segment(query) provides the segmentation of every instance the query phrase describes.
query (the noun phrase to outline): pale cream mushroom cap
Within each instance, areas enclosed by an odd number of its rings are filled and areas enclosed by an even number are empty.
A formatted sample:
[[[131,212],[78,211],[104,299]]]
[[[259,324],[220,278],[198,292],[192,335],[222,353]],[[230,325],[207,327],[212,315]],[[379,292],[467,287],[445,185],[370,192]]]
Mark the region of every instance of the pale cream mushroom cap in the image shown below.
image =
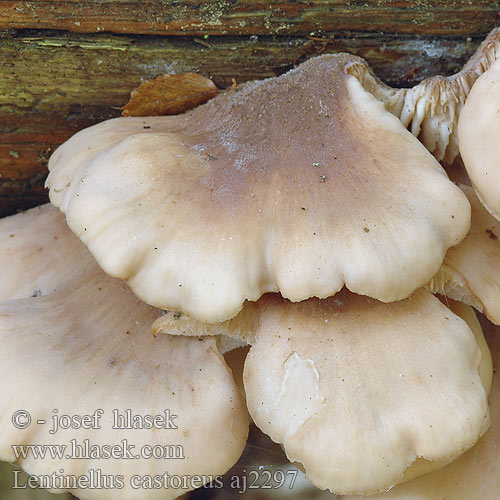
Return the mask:
[[[418,457],[443,465],[473,445],[489,426],[486,395],[478,372],[481,354],[473,335],[467,325],[427,292],[420,290],[407,300],[386,304],[347,293],[323,301],[313,300],[294,305],[277,298],[269,298],[245,366],[244,378],[248,409],[255,423],[276,442],[282,443],[290,461],[302,463],[308,477],[317,487],[344,494],[360,493],[367,494],[386,489],[409,477],[408,467],[415,463],[420,474],[426,470]]]
[[[0,300],[23,298],[48,294],[54,292],[59,285],[72,276],[79,273],[90,265],[93,260],[91,255],[85,251],[81,243],[67,227],[64,216],[51,205],[47,204],[21,213],[0,219],[0,265],[1,269],[0,290]]]
[[[177,335],[189,332],[235,335],[253,345],[245,363],[245,387],[249,411],[256,424],[276,442],[282,443],[290,460],[302,464],[309,479],[319,487],[342,493],[351,492],[372,493],[444,466],[473,445],[488,426],[486,395],[492,376],[491,359],[473,312],[468,307],[466,316],[474,335],[464,322],[426,291],[420,290],[407,300],[388,305],[344,291],[326,300],[312,299],[296,304],[272,295],[263,296],[256,304],[246,303],[241,313],[230,321],[206,327],[184,315],[168,314],[154,322],[154,331]],[[247,306],[254,316],[250,323]]]
[[[500,99],[500,60],[497,60],[473,85],[459,119],[458,126],[458,133],[461,155],[472,184],[479,198],[486,208],[496,219],[500,220]]]
[[[467,196],[472,208],[472,222],[470,231],[464,240],[458,245],[448,250],[443,265],[438,273],[428,285],[428,289],[434,293],[439,293],[473,306],[484,314],[495,323],[500,325],[500,222],[490,215],[481,203],[470,186],[460,185]]]
[[[493,367],[491,354],[485,339],[481,325],[472,307],[465,304],[446,297],[440,297],[441,301],[455,314],[466,322],[472,332],[481,352],[481,362],[479,368],[479,375],[487,396],[490,392],[493,378]],[[440,469],[460,456],[462,452],[456,455],[440,461],[429,461],[419,457],[405,472],[401,480],[398,484],[404,483],[418,477]]]
[[[469,450],[454,462],[439,470],[398,486],[386,493],[382,493],[369,498],[376,500],[498,500],[500,489],[500,464],[499,460],[500,440],[500,378],[497,370],[494,377],[489,399],[491,422],[491,427],[473,448]],[[500,363],[500,329],[485,321],[483,325],[486,338],[492,354],[494,364],[498,370]],[[345,500],[360,500],[365,497],[341,497]]]
[[[64,213],[78,185],[78,181],[84,174],[89,163],[102,153],[115,146],[129,136],[141,133],[158,133],[167,132],[178,129],[185,119],[185,115],[171,116],[166,120],[161,117],[134,117],[110,119],[78,132],[74,135],[55,151],[50,158],[49,164],[51,169],[53,164],[61,167],[49,172],[46,184],[49,188],[50,202]]]
[[[461,302],[445,297],[440,297],[441,301],[456,315],[465,321],[474,335],[476,341],[481,351],[481,363],[479,369],[479,374],[487,395],[491,394],[490,393],[493,380],[493,362],[491,353],[489,348],[480,322],[473,308]]]
[[[259,302],[246,302],[238,315],[231,319],[221,323],[207,324],[200,322],[178,312],[167,311],[152,324],[152,331],[155,336],[161,333],[171,335],[196,336],[211,336],[216,335],[221,341],[223,349],[219,346],[219,350],[227,352],[230,358],[234,356],[237,360],[243,350],[238,347],[247,347],[256,341],[255,336],[259,327],[261,309]],[[493,372],[491,354],[486,343],[480,323],[472,307],[464,303],[443,295],[440,299],[451,311],[465,321],[473,334],[481,352],[481,360],[479,372],[483,386],[488,395],[491,387]],[[265,304],[267,299],[260,299]]]
[[[101,470],[103,475],[123,475],[124,487],[120,489],[78,489],[70,491],[82,499],[171,499],[181,495],[186,489],[157,489],[131,488],[131,476],[160,476],[164,474],[187,477],[187,490],[201,486],[204,480],[189,478],[222,474],[233,465],[243,450],[248,430],[248,419],[244,401],[223,358],[218,350],[215,338],[153,337],[150,325],[161,312],[138,300],[123,282],[107,277],[94,263],[77,275],[70,278],[52,294],[35,298],[0,301],[0,390],[3,402],[0,414],[0,460],[18,463],[29,473],[37,476],[55,474],[90,476],[92,470]],[[26,459],[17,460],[11,445],[60,444],[69,445],[73,438],[81,445],[88,438],[90,445],[120,445],[123,439],[135,447],[132,453],[139,454],[144,445],[179,446],[183,448],[166,448],[166,453],[179,458],[99,459],[36,459],[29,455]],[[112,412],[116,408],[122,415],[129,408],[133,415],[164,415],[165,409],[178,416],[174,421],[178,429],[112,429]],[[103,409],[100,429],[69,429],[50,434],[54,408],[59,415],[85,415]],[[15,429],[11,419],[17,410],[27,410],[33,421],[27,429]],[[79,253],[88,253],[80,243]],[[46,424],[36,424],[39,419],[46,420]]]
[[[162,117],[162,132],[123,135],[128,126],[127,118],[100,127],[107,130],[106,142],[117,144],[96,155],[91,151],[85,169],[79,155],[76,177],[67,180],[65,159],[100,138],[92,127],[61,148],[51,161],[48,185],[54,192],[71,182],[69,201],[59,192],[69,226],[88,247],[106,273],[126,280],[139,298],[160,308],[179,310],[205,322],[223,321],[237,314],[246,298],[255,302],[264,292],[277,291],[293,301],[333,295],[345,285],[351,290],[384,301],[402,300],[429,281],[439,268],[446,250],[463,239],[470,225],[470,207],[462,192],[449,181],[439,164],[384,106],[352,75],[370,71],[361,59],[345,54],[315,57],[281,77],[247,84],[240,90],[227,92],[181,117]],[[388,99],[398,103],[398,96],[387,90]],[[110,129],[117,127],[115,140]]]

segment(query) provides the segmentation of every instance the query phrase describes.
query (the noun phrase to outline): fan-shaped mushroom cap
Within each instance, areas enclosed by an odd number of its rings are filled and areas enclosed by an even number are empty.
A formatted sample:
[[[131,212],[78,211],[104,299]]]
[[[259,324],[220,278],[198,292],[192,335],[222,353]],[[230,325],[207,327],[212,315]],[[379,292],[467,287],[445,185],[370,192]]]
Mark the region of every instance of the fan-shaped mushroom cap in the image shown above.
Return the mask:
[[[167,312],[153,323],[152,331],[155,336],[161,333],[170,335],[197,336],[208,336],[217,335],[221,341],[223,349],[219,345],[219,350],[226,352],[255,343],[255,337],[259,327],[260,315],[263,309],[261,305],[266,303],[267,299],[262,299],[258,303],[246,302],[239,314],[230,320],[220,323],[206,324],[177,312]],[[465,321],[474,335],[481,352],[481,362],[479,372],[485,390],[488,395],[492,381],[493,371],[491,355],[485,340],[481,326],[471,306],[443,295],[440,300],[455,314]]]
[[[106,276],[94,263],[57,286],[57,291],[41,297],[0,302],[0,388],[3,403],[0,415],[0,460],[18,462],[29,474],[92,477],[92,471],[100,470],[103,475],[122,477],[124,487],[115,489],[89,488],[67,488],[81,498],[88,499],[136,499],[175,498],[185,491],[199,487],[213,476],[223,473],[236,461],[243,449],[248,429],[247,414],[243,399],[217,347],[215,338],[152,337],[150,327],[160,311],[139,301],[122,282]],[[82,447],[88,439],[89,447],[122,445],[140,458],[122,458],[121,452],[114,458],[69,458],[73,438]],[[103,410],[99,428],[60,429],[51,435],[53,415],[94,415],[97,410]],[[164,419],[157,428],[113,429],[113,409],[122,415],[157,416]],[[35,458],[29,451],[26,458],[16,457],[12,446],[65,444],[64,458]],[[11,421],[17,410],[29,411],[32,425],[25,429],[16,428]],[[141,487],[141,481],[156,476],[161,484],[171,485],[166,489]],[[163,450],[163,458],[147,458],[155,445],[155,455]],[[88,253],[80,242],[77,253]],[[166,471],[171,479],[164,479]]]
[[[93,261],[92,257],[84,248],[81,243],[67,227],[64,217],[61,213],[49,204],[15,215],[0,219],[0,266],[2,270],[0,282],[0,300],[23,298],[49,294],[53,292],[59,285],[72,276],[79,274],[82,270],[89,267]]]
[[[471,320],[477,342],[467,325],[429,293],[421,289],[405,301],[385,304],[344,291],[326,300],[313,299],[295,304],[268,294],[250,306],[255,313],[253,324],[247,321],[246,303],[241,313],[230,321],[212,327],[209,331],[240,336],[252,344],[245,366],[245,386],[248,408],[256,424],[275,441],[283,444],[289,459],[303,464],[309,479],[317,486],[340,493],[355,492],[366,494],[384,489],[445,465],[475,443],[488,425],[485,389],[491,384],[492,367],[480,328]],[[181,328],[172,314],[155,321],[155,331],[176,334],[193,329],[203,333],[199,323],[184,317]],[[477,343],[485,350],[482,357]]]
[[[258,302],[246,302],[238,315],[224,322],[207,324],[194,319],[184,314],[173,311],[167,311],[153,323],[152,328],[153,335],[163,334],[189,336],[217,336],[219,340],[219,348],[220,352],[226,352],[255,343],[255,337],[260,325],[260,315],[263,311],[262,304],[266,304],[267,299],[263,298]],[[491,356],[483,334],[481,326],[473,309],[463,301],[455,301],[444,293],[440,299],[452,312],[464,320],[472,332],[481,351],[481,363],[479,371],[483,386],[488,394],[491,386],[493,370]],[[434,283],[436,288],[432,293],[441,293],[449,288],[447,283],[437,289],[438,278]],[[466,296],[468,299],[470,295],[468,291]]]
[[[417,137],[436,158],[446,164],[451,165],[459,152],[457,126],[462,110],[474,83],[500,56],[500,27],[491,32],[461,71],[448,77],[436,76],[428,78],[406,91],[400,114],[395,113],[406,127]]]
[[[172,116],[167,119],[160,117],[151,117],[117,118],[108,120],[78,132],[67,141],[52,154],[49,163],[51,171],[47,179],[47,185],[50,189],[50,199],[53,205],[60,208],[61,212],[66,212],[67,207],[78,186],[78,182],[85,173],[87,166],[102,153],[112,148],[131,135],[143,133],[158,133],[176,130],[181,127],[186,115]]]
[[[460,185],[467,196],[472,208],[472,222],[470,231],[464,240],[458,245],[448,250],[443,265],[438,273],[428,285],[428,289],[434,293],[439,293],[473,306],[484,314],[496,324],[500,324],[500,222],[491,216],[480,202],[470,186]]]
[[[256,300],[265,292],[277,291],[294,301],[334,295],[344,284],[353,291],[385,301],[403,299],[430,280],[437,271],[448,248],[463,239],[469,226],[470,207],[461,191],[449,181],[438,163],[383,105],[365,89],[353,74],[369,71],[361,59],[343,54],[314,58],[281,77],[248,84],[237,92],[227,92],[184,116],[156,118],[156,132],[123,136],[136,126],[124,119],[83,132],[62,146],[51,161],[48,183],[53,201],[66,211],[68,225],[83,240],[107,274],[125,279],[140,299],[164,309],[178,309],[206,322],[224,321],[237,313],[245,299]],[[104,128],[109,148],[85,155],[81,151],[95,142]],[[75,152],[79,155],[67,170],[65,160]]]
[[[454,462],[439,470],[398,486],[386,493],[382,493],[369,498],[375,500],[439,500],[443,499],[458,500],[498,500],[500,488],[500,464],[498,458],[500,446],[500,378],[497,370],[494,377],[489,399],[490,405],[491,427],[474,447],[469,450]],[[484,324],[484,330],[493,358],[496,367],[500,366],[500,328]],[[345,500],[360,500],[366,497],[341,497]]]
[[[500,60],[497,60],[474,84],[467,99],[458,123],[458,135],[460,143],[460,152],[470,178],[479,198],[486,208],[496,219],[500,220],[500,113]]]
[[[480,351],[469,328],[427,292],[419,291],[407,300],[387,305],[348,293],[323,301],[312,300],[294,305],[275,298],[269,300],[266,313],[246,361],[244,377],[248,408],[256,424],[274,440],[283,444],[289,460],[302,463],[308,477],[316,486],[340,493],[371,493],[385,489],[404,479],[405,472],[419,457],[443,464],[473,445],[488,426],[486,395],[479,376]]]

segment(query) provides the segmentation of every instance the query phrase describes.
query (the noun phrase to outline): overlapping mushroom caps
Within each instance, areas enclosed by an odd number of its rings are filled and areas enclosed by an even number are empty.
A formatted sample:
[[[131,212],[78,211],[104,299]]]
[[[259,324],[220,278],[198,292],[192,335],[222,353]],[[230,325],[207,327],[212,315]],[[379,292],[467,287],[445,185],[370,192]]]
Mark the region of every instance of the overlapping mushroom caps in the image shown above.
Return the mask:
[[[123,282],[106,276],[89,256],[88,252],[70,231],[55,208],[47,206],[2,220],[0,231],[7,229],[20,240],[15,270],[28,291],[37,286],[43,286],[43,296],[0,301],[0,373],[2,401],[0,416],[0,460],[19,463],[26,471],[38,477],[55,475],[57,479],[41,484],[59,491],[69,490],[80,498],[90,499],[113,498],[133,499],[176,498],[184,492],[201,486],[213,476],[225,472],[238,458],[246,441],[248,422],[244,401],[218,349],[216,338],[153,337],[150,330],[152,321],[162,312],[139,301]],[[53,415],[94,415],[102,410],[98,426],[53,430]],[[122,415],[163,417],[165,422],[139,428],[117,429],[113,416],[113,409]],[[14,446],[22,447],[29,444],[66,445],[62,456],[37,458],[28,451],[26,458],[16,456]],[[13,239],[1,239],[0,244],[1,266],[6,270],[14,261],[8,249]],[[13,417],[19,409],[31,414],[31,425],[26,428],[15,428]],[[83,449],[88,439],[91,457],[79,458],[72,449],[71,439]],[[112,456],[94,456],[98,445],[101,450],[115,446],[123,450]],[[40,264],[43,276],[29,278],[22,264],[32,271]],[[64,476],[79,476],[77,486],[63,486],[75,481],[56,483]],[[62,263],[69,269],[75,264],[77,269],[69,276]],[[58,254],[63,263],[53,262],[53,256]],[[23,292],[13,287],[13,296]],[[44,268],[46,261],[52,264],[52,269]]]
[[[160,308],[181,310],[205,322],[221,322],[237,314],[246,299],[256,301],[263,293],[275,291],[294,301],[333,295],[345,285],[352,291],[386,302],[406,298],[436,274],[447,249],[462,240],[470,225],[470,206],[462,192],[449,181],[439,164],[390,112],[360,82],[362,73],[368,87],[385,94],[396,108],[403,95],[376,82],[363,60],[344,54],[314,58],[281,77],[247,84],[241,90],[226,93],[185,115],[173,117],[116,119],[78,133],[51,157],[48,182],[52,202],[66,213],[68,224],[108,274],[125,279],[139,298]]]
[[[290,460],[302,464],[309,479],[318,487],[340,493],[374,493],[449,463],[476,442],[489,425],[485,388],[489,388],[492,369],[487,348],[478,330],[476,339],[468,326],[428,292],[419,290],[407,300],[386,304],[345,291],[325,300],[312,299],[295,304],[274,295],[265,295],[255,304],[246,303],[239,317],[212,327],[204,333],[224,333],[245,338],[252,346],[246,360],[244,381],[248,408],[256,424],[276,442],[282,443]],[[204,328],[201,323],[175,313],[168,313],[154,323],[154,333],[203,334]],[[485,352],[481,357],[478,341]]]
[[[488,317],[494,324],[500,324],[500,222],[490,215],[481,203],[470,186],[462,185],[460,186],[467,196],[472,208],[472,222],[470,231],[462,243],[448,250],[443,265],[439,272],[428,285],[428,289],[432,292],[447,296],[473,306]]]
[[[478,78],[493,65],[496,59],[500,58],[500,27],[490,33],[461,71],[448,77],[434,76],[426,79],[413,87],[405,91],[404,100],[399,116],[402,122],[426,147],[437,159],[447,165],[451,165],[459,153],[459,141],[457,130],[460,115],[468,98],[469,93]]]
[[[474,445],[489,425],[486,393],[492,376],[487,348],[479,330],[470,328],[423,288],[439,269],[446,251],[461,241],[469,228],[470,206],[465,195],[448,178],[434,158],[404,127],[413,119],[421,125],[411,127],[438,159],[456,153],[453,131],[446,128],[448,118],[455,124],[462,101],[452,111],[441,99],[429,107],[426,99],[411,101],[412,90],[390,89],[379,82],[361,59],[343,54],[316,58],[281,77],[245,85],[240,91],[231,91],[183,116],[112,120],[78,133],[55,153],[50,164],[51,201],[63,211],[72,230],[86,244],[105,272],[127,280],[140,299],[170,311],[155,322],[152,330],[185,336],[225,334],[252,345],[245,366],[245,387],[249,410],[257,425],[283,446],[292,461],[300,462],[315,485],[344,494],[378,492],[445,465]],[[89,299],[88,288],[98,286],[96,268],[82,281],[81,277],[69,280],[66,288],[46,297],[2,304],[3,315],[19,318],[17,311],[25,307],[29,316],[21,326],[48,325],[43,304],[54,306],[57,317],[60,297],[76,304]],[[169,340],[188,363],[205,369],[206,358],[186,355],[181,347],[198,340],[174,337]],[[90,325],[83,321],[89,340],[103,341],[98,326],[106,327],[109,316],[102,314]],[[486,66],[481,61],[450,87],[465,88]],[[97,352],[115,361],[106,348],[116,346],[109,333]],[[109,287],[110,307],[117,303],[125,285]],[[126,306],[127,314],[114,328],[128,327],[134,308]],[[227,371],[210,337],[211,346],[228,385]],[[495,36],[481,50],[490,56],[495,50]],[[155,341],[147,339],[144,356],[149,356]],[[56,333],[67,342],[67,329],[56,327]],[[68,359],[80,344],[76,343],[63,353]],[[91,367],[76,365],[87,378]],[[130,356],[139,343],[123,348]],[[404,125],[396,118],[413,114]],[[0,328],[10,334],[10,321]],[[237,443],[228,452],[233,460]],[[196,390],[207,391],[201,381]],[[150,355],[159,362],[161,353]]]
[[[445,165],[452,165],[460,151],[465,167],[479,198],[492,215],[500,220],[500,196],[498,192],[500,181],[500,150],[498,146],[498,138],[500,134],[500,119],[497,112],[500,106],[500,27],[491,32],[461,71],[448,77],[434,76],[424,80],[412,88],[406,90],[395,106],[392,98],[386,100],[384,91],[377,96],[385,103],[387,108],[401,119],[402,123],[418,138],[435,157]]]
[[[394,174],[384,152],[365,151],[367,141],[384,143],[389,130],[377,122],[383,115],[381,107],[370,125],[363,115],[368,96],[354,86],[353,77],[405,125],[438,160],[450,165],[458,154],[457,122],[473,85],[486,70],[489,75],[481,78],[462,119],[462,135],[473,138],[464,142],[466,165],[482,200],[494,198],[494,161],[477,153],[479,148],[492,151],[496,126],[481,109],[491,106],[496,78],[492,67],[500,52],[500,28],[490,34],[461,72],[449,77],[432,76],[410,89],[391,89],[376,79],[363,61],[351,56],[326,56],[309,61],[296,70],[279,78],[247,85],[242,91],[226,94],[184,116],[112,120],[78,133],[51,157],[49,183],[52,202],[68,215],[70,226],[83,239],[106,272],[128,280],[137,295],[155,306],[180,309],[206,321],[220,321],[234,315],[245,298],[256,300],[265,291],[279,291],[292,300],[332,295],[344,281],[351,290],[386,301],[404,298],[421,285],[411,287],[421,276],[409,276],[405,271],[411,268],[412,252],[403,259],[397,276],[383,276],[375,290],[362,273],[366,263],[354,254],[346,260],[342,254],[345,241],[367,255],[375,276],[384,247],[398,255],[408,249],[389,244],[380,234],[377,241],[366,242],[355,233],[336,238],[314,231],[316,239],[307,238],[305,228],[317,228],[319,221],[338,222],[332,214],[304,204],[322,201],[325,194],[336,199],[335,210],[344,213],[343,200],[355,192],[362,193],[367,168],[384,158],[378,177],[385,180]],[[193,223],[193,219],[210,228],[214,238],[202,240],[204,255],[183,259],[177,267],[170,260],[179,250],[170,238]],[[317,268],[298,269],[297,260],[304,256],[298,249],[313,250],[310,261],[320,261],[322,274],[329,278],[329,287],[314,275]],[[317,165],[316,177],[336,185],[333,190],[304,183],[300,168]],[[355,176],[340,167],[354,158],[352,144],[363,156],[364,168]],[[367,223],[378,218],[355,212],[347,221],[353,227],[371,230]],[[389,236],[405,226],[404,217],[389,210],[395,217],[384,219]],[[143,283],[159,273],[172,279],[157,291]],[[197,224],[180,249],[183,256],[199,242]],[[97,209],[120,221],[123,228],[119,235],[108,235],[115,220],[96,216]],[[225,257],[207,271],[206,256],[216,251]],[[279,241],[282,237],[293,238],[296,248],[285,253]],[[187,279],[183,268],[196,268],[204,282]],[[241,237],[241,227],[246,225],[250,216],[255,238]],[[427,240],[418,236],[425,233],[424,226],[404,241],[418,240],[423,248]],[[286,214],[277,228],[266,219],[269,214]],[[146,214],[145,220],[157,219],[136,231],[139,214]],[[409,165],[394,147],[390,159],[404,165]],[[299,237],[282,229],[291,225],[301,230]],[[373,201],[377,194],[376,184],[365,199]],[[238,257],[248,262],[244,273],[238,265]],[[168,208],[169,224],[157,207]],[[158,221],[162,227],[161,235],[150,228]],[[230,192],[239,203],[224,203]],[[160,144],[168,154],[150,152]],[[383,289],[383,281],[393,284],[393,292]],[[296,221],[296,210],[310,210]],[[485,202],[494,214],[496,201]],[[265,181],[271,169],[278,178]],[[141,151],[122,161],[137,146]],[[293,151],[293,143],[301,144],[301,151]],[[332,249],[325,258],[322,245]],[[193,162],[201,167],[185,171]],[[232,269],[237,279],[226,278]],[[203,304],[210,295],[210,310]],[[482,165],[487,162],[491,180]],[[260,191],[258,181],[264,179],[265,185]],[[331,171],[343,171],[344,179]],[[372,244],[380,247],[380,253],[373,251]],[[183,170],[182,180],[174,175]],[[295,204],[286,198],[295,195]],[[301,75],[308,85],[300,85]],[[146,133],[154,136],[130,137]],[[312,130],[316,138],[307,139]],[[430,266],[420,267],[424,274]],[[307,272],[313,279],[302,277]],[[181,218],[171,216],[183,212]]]

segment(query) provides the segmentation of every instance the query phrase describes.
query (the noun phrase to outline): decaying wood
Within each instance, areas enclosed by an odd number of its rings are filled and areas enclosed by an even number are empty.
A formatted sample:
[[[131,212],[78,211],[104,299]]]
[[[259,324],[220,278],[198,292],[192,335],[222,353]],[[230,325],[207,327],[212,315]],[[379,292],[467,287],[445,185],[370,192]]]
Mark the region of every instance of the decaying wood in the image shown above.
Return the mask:
[[[19,28],[61,29],[76,32],[111,32],[127,34],[198,35],[282,35],[349,30],[359,32],[375,32],[416,34],[465,35],[492,30],[499,21],[499,2],[488,0],[296,0],[274,2],[262,0],[141,0],[111,0],[105,1],[85,0],[31,1],[0,1],[0,29]]]
[[[378,75],[388,83],[397,86],[407,86],[435,73],[450,74],[459,69],[495,22],[492,16],[472,37],[425,36],[340,32],[302,36],[152,36],[148,35],[136,36],[105,34],[78,34],[59,31],[11,30],[0,34],[0,216],[47,200],[43,185],[48,157],[55,148],[78,130],[108,118],[119,116],[120,108],[127,102],[131,91],[145,81],[166,73],[194,72],[211,78],[219,88],[229,87],[234,79],[239,83],[256,78],[260,79],[281,74],[298,63],[320,53],[346,51],[365,57]],[[35,11],[41,15],[43,8],[59,9],[58,26],[62,26],[61,9],[78,8],[77,2],[66,1],[36,2],[0,2],[0,19],[16,19],[5,14],[5,8],[12,8],[21,14],[27,3],[36,5]],[[302,16],[308,19],[328,2],[311,2],[311,10]],[[476,2],[479,11],[490,12],[491,3]],[[119,3],[125,8],[133,3],[113,1],[106,2],[108,10]],[[391,8],[416,2],[385,2]],[[442,29],[437,25],[417,28],[423,33],[431,29]],[[254,15],[258,1],[248,15]],[[357,24],[354,16],[351,27]],[[352,1],[350,9],[357,9]],[[259,26],[266,26],[262,18]],[[263,0],[259,5],[270,5]]]

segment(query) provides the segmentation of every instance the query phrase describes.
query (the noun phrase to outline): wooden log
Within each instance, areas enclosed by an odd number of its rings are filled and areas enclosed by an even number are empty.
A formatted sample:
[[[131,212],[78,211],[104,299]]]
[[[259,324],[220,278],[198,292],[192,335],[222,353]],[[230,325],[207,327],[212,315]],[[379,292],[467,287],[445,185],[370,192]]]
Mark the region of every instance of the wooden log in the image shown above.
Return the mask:
[[[8,33],[0,37],[0,186],[0,216],[44,199],[43,178],[46,174],[47,159],[55,148],[78,130],[108,118],[119,116],[119,108],[127,102],[131,90],[143,81],[164,73],[192,71],[211,77],[220,89],[231,85],[233,77],[239,83],[247,80],[278,75],[304,60],[319,53],[346,51],[365,57],[380,77],[389,83],[398,86],[409,85],[422,78],[437,73],[450,74],[457,70],[473,52],[482,37],[472,39],[462,38],[408,37],[404,36],[336,33],[327,38],[285,37],[219,37],[209,40],[184,37],[93,35],[31,31]]]
[[[484,34],[498,24],[500,8],[498,1],[484,0],[386,0],[293,0],[272,2],[264,0],[176,0],[171,1],[153,0],[35,0],[23,1],[0,1],[0,29],[21,28],[61,29],[76,32],[112,32],[126,34],[199,35],[276,35],[303,34],[348,30],[364,32],[381,32],[399,34],[467,35],[474,34]]]

